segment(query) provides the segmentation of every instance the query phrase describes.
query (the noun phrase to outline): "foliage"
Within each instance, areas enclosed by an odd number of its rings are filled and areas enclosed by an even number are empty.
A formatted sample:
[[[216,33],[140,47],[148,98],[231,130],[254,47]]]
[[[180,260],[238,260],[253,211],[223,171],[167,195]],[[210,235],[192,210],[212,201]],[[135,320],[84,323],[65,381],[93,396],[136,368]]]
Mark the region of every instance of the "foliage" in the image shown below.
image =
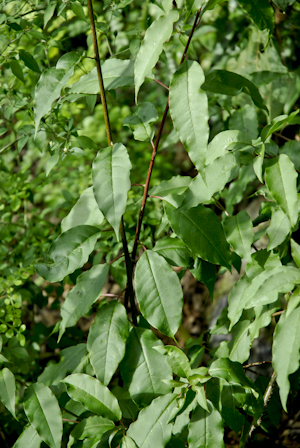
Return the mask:
[[[300,80],[298,67],[300,6],[298,1],[198,0],[123,0],[96,2],[94,12],[90,0],[47,0],[40,2],[2,1],[0,14],[1,106],[2,111],[0,161],[1,222],[0,281],[0,368],[1,436],[6,446],[23,447],[158,447],[223,447],[229,428],[236,433],[244,448],[259,425],[267,432],[279,423],[282,409],[292,413],[292,399],[299,393],[299,356],[300,263],[298,174],[300,170],[299,115]],[[214,327],[195,338],[182,338],[184,300],[181,281],[187,271],[207,287],[212,299],[215,285],[224,275],[238,271],[239,276]],[[261,374],[253,381],[248,374],[250,351],[263,328],[272,329],[272,365],[274,372],[268,384]],[[209,338],[218,334],[232,336],[213,349]],[[61,315],[47,327],[43,312]],[[104,287],[112,280],[120,286],[111,294]],[[90,323],[85,329],[78,323],[84,318]],[[259,203],[257,217],[250,210]]]

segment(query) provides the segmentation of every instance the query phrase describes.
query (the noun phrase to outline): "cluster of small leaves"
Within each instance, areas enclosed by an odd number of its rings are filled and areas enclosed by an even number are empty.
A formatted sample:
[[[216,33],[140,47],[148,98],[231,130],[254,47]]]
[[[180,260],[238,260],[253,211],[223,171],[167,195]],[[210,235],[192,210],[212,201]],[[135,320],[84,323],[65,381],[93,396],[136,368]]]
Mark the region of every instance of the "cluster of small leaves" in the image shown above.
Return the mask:
[[[85,1],[51,1],[39,6],[38,12],[26,10],[23,16],[17,5],[6,4],[1,18],[4,32],[1,41],[5,72],[10,70],[11,77],[1,92],[6,124],[13,116],[20,121],[12,132],[20,134],[13,143],[8,135],[1,152],[16,144],[19,158],[29,154],[28,170],[34,155],[34,144],[48,150],[47,163],[28,185],[22,161],[6,159],[9,170],[18,172],[20,188],[5,189],[1,220],[9,225],[3,230],[8,248],[14,245],[12,234],[22,212],[26,218],[18,235],[21,240],[35,220],[29,224],[25,202],[29,201],[33,213],[38,195],[32,188],[72,156],[75,163],[93,182],[82,181],[81,194],[74,205],[72,193],[64,193],[69,212],[61,222],[61,233],[58,237],[47,227],[40,241],[24,238],[25,245],[11,261],[1,260],[7,269],[0,306],[0,330],[6,345],[0,359],[5,366],[0,372],[0,400],[15,419],[19,417],[22,427],[14,447],[39,447],[43,441],[49,448],[69,447],[177,448],[224,447],[224,428],[229,427],[237,434],[242,430],[241,447],[246,441],[247,431],[263,414],[265,383],[260,375],[255,382],[245,375],[243,365],[249,358],[251,348],[261,329],[270,325],[274,313],[281,311],[272,342],[272,365],[276,373],[280,400],[274,401],[273,426],[282,407],[287,412],[291,375],[299,372],[300,268],[300,246],[297,240],[300,205],[298,194],[299,142],[282,134],[286,129],[298,130],[299,75],[290,72],[282,62],[273,39],[275,22],[273,6],[267,1],[230,1],[228,9],[221,0],[173,2],[169,0],[151,1],[143,18],[145,32],[131,28],[125,37],[117,31],[126,12],[137,13],[131,0],[117,2],[105,1],[96,18],[96,28],[101,34],[100,51],[112,53],[110,42],[115,36],[114,53],[101,64],[104,87],[113,104],[126,91],[137,104],[132,111],[116,109],[123,126],[108,147],[100,138],[100,151],[92,136],[83,135],[76,126],[76,106],[73,119],[68,110],[75,101],[80,106],[85,102],[97,119],[99,75],[89,59],[93,57],[91,35],[87,36],[87,51],[67,51],[55,35],[62,22],[66,39],[69,24],[78,24],[83,34],[89,30],[88,8]],[[141,205],[133,184],[133,172],[137,166],[134,148],[154,147],[155,124],[162,113],[162,101],[170,107],[171,125],[166,145],[182,145],[188,167],[194,169],[192,177],[182,175],[160,180],[147,194],[153,197],[153,216],[148,211],[139,238],[139,258],[134,261],[134,292],[139,315],[134,326],[135,309],[128,306],[121,293],[117,300],[100,301],[85,343],[68,339],[73,326],[96,305],[109,274],[118,279],[122,290],[131,282],[131,261],[126,256],[121,259],[124,229],[130,252],[135,242],[135,225]],[[35,283],[29,285],[29,298],[23,285],[32,273],[33,260],[40,281],[66,285],[70,278],[76,285],[65,294],[60,311],[61,319],[47,339],[57,335],[61,350],[59,362],[51,362],[38,374],[32,365],[32,377],[23,378],[7,354],[11,352],[33,364],[34,356],[31,352],[41,350],[41,337],[30,346],[25,340],[20,308],[25,301],[34,303]],[[197,281],[206,284],[212,298],[216,279],[234,267],[241,275],[229,294],[228,303],[210,334],[233,335],[211,351],[203,334],[197,339],[189,339],[182,349],[175,345],[164,345],[158,334],[176,343],[176,335],[182,323],[183,295],[180,277],[188,268]],[[229,48],[221,48],[208,60],[204,55],[213,49],[205,34],[214,39],[220,36],[216,26],[211,25],[218,15],[238,5],[237,20],[248,20],[247,33]],[[254,220],[240,205],[246,196],[263,198],[258,215]],[[298,13],[300,8],[292,1],[275,0],[276,7]],[[160,102],[153,99],[157,88],[155,81],[168,85]],[[38,39],[33,55],[24,49],[26,39]],[[188,58],[180,59],[191,32],[192,38]],[[30,252],[29,244],[46,246]],[[156,79],[160,65],[164,65],[161,79]],[[2,136],[9,131],[4,125]],[[35,221],[43,228],[42,219]]]

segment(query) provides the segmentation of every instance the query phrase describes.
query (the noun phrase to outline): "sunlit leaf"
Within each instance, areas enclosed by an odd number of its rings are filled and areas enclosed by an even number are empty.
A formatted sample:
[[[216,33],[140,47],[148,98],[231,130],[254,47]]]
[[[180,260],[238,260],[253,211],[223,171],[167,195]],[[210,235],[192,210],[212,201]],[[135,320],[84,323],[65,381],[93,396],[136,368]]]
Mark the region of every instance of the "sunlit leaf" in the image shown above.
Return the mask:
[[[214,407],[210,401],[208,401],[209,412],[198,406],[195,411],[193,411],[192,417],[189,426],[188,440],[189,448],[213,448],[218,447],[223,448],[225,445],[223,440],[224,430],[222,422],[222,418],[219,412]]]
[[[14,374],[7,368],[5,368],[0,371],[0,400],[13,416],[16,420],[15,407],[15,395],[16,391],[15,380]]]
[[[270,225],[268,228],[266,233],[269,238],[268,250],[272,250],[281,244],[286,238],[289,234],[291,230],[291,224],[289,219],[285,213],[280,209],[278,210],[272,211],[272,215]]]
[[[32,425],[30,425],[25,427],[23,431],[18,438],[12,448],[22,448],[26,447],[35,448],[40,448],[40,446],[43,440],[42,439]]]

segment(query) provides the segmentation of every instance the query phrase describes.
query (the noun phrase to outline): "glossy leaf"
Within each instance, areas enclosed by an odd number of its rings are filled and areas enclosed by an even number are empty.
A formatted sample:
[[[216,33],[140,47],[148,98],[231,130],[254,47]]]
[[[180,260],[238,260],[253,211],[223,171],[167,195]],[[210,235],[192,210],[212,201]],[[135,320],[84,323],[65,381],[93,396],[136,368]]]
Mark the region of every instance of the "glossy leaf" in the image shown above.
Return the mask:
[[[26,447],[35,448],[40,448],[40,446],[43,440],[42,439],[32,425],[30,425],[25,427],[23,431],[18,438],[12,448],[22,448]]]
[[[187,210],[176,209],[167,203],[165,208],[170,224],[175,232],[187,245],[195,254],[204,260],[214,264],[220,264],[230,269],[231,263],[231,256],[228,243],[227,243],[223,229],[219,220],[213,211],[201,205],[191,209]]]
[[[178,238],[165,237],[158,240],[155,245],[153,251],[158,253],[158,254],[163,256],[171,265],[182,267],[192,267],[193,261],[192,254],[183,241]]]
[[[115,146],[108,147],[99,151],[93,163],[92,171],[94,195],[99,208],[107,220],[113,227],[118,239],[119,236],[119,227],[122,215],[125,211],[127,200],[127,194],[131,187],[130,178],[130,174],[131,164],[127,150],[120,142],[113,145]]]
[[[57,385],[61,380],[65,378],[67,374],[72,373],[79,367],[87,353],[86,343],[82,343],[77,345],[68,347],[64,349],[60,353],[60,361],[55,364],[52,363],[47,366],[42,373],[38,378],[39,382],[44,384],[47,386],[53,385]]]
[[[247,261],[251,262],[251,244],[253,243],[254,235],[253,226],[250,218],[246,211],[241,211],[236,215],[231,217],[227,217],[224,222],[223,225],[227,241],[231,244],[236,253],[247,260]]]
[[[51,109],[53,102],[59,98],[60,94],[62,88],[66,86],[70,78],[74,72],[74,68],[67,70],[59,69],[58,71],[55,67],[51,67],[43,72],[35,88],[34,103],[35,127],[35,134],[36,136],[39,127],[40,121]]]
[[[110,90],[125,86],[130,86],[134,84],[134,66],[133,61],[114,58],[108,59],[101,65],[104,86],[106,90]],[[74,84],[70,90],[71,93],[96,94],[100,91],[96,66],[88,74],[84,75]]]
[[[285,311],[281,316],[275,328],[272,351],[273,357],[273,363],[274,369],[277,374],[277,383],[279,387],[279,392],[283,408],[287,412],[286,404],[288,395],[290,388],[289,375],[295,372],[299,367],[300,334],[300,307],[294,309],[292,313],[287,317]]]
[[[168,422],[172,412],[177,405],[177,394],[168,394],[154,399],[150,405],[140,411],[138,418],[135,422],[130,425],[126,435],[133,439],[136,444],[139,448],[153,448],[154,446],[157,448],[164,448],[171,437],[172,424]]]
[[[71,433],[72,437],[79,440],[83,440],[86,438],[98,437],[99,441],[104,433],[110,430],[115,429],[115,425],[113,421],[107,419],[100,416],[93,416],[82,420],[80,423],[75,426]]]
[[[240,143],[246,146],[253,144],[251,138],[248,133],[242,131],[232,130],[223,131],[216,135],[209,144],[206,157],[206,164],[209,165],[217,158],[226,154],[226,149],[231,147],[230,146],[235,143]]]
[[[270,225],[268,228],[266,233],[269,238],[268,250],[272,250],[281,244],[286,238],[289,234],[291,230],[291,224],[289,219],[285,213],[280,209],[278,210],[272,211],[272,215]]]
[[[189,363],[189,360],[182,350],[175,346],[166,346],[162,347],[158,346],[156,350],[163,354],[165,353],[168,362],[172,369],[173,373],[178,376],[184,378],[188,378],[191,374],[191,367]]]
[[[144,81],[146,76],[151,69],[155,66],[162,51],[164,42],[168,40],[171,37],[173,29],[173,23],[179,19],[179,13],[175,10],[171,10],[166,14],[153,21],[149,28],[147,28],[143,41],[140,47],[135,61],[134,70],[135,98],[136,104],[139,90]]]
[[[24,405],[24,410],[29,421],[42,439],[50,448],[61,448],[62,430],[62,418],[59,406],[56,398],[53,394],[50,388],[41,383],[33,383],[26,391]]]
[[[259,274],[250,281],[246,277],[242,277],[234,286],[229,296],[228,315],[231,322],[231,328],[239,319],[243,310],[258,306],[274,303],[278,297],[278,293],[285,293],[293,289],[296,284],[300,283],[300,274],[299,270],[291,266],[280,266],[273,269],[264,271]]]
[[[215,93],[223,94],[231,96],[235,96],[242,92],[246,93],[251,96],[252,100],[257,107],[264,110],[268,113],[268,110],[264,103],[259,91],[255,85],[250,81],[246,78],[238,74],[225,70],[214,70],[207,74],[205,78],[205,82],[202,87],[203,90]],[[257,0],[250,0],[255,2],[259,0]]]
[[[295,110],[297,111],[292,112],[289,116],[285,115],[280,116],[273,120],[272,123],[264,127],[261,133],[261,137],[262,141],[264,141],[274,132],[275,132],[280,129],[286,124],[288,124],[292,122],[294,118],[299,112],[299,110]]]
[[[170,111],[174,127],[180,139],[183,144],[196,168],[200,171],[204,170],[209,132],[208,121],[208,104],[206,94],[201,90],[201,86],[204,82],[204,73],[199,63],[195,61],[185,61],[174,74],[170,86]]]
[[[116,301],[113,301],[100,307],[95,318],[94,324],[90,328],[87,343],[90,356],[90,361],[95,371],[97,378],[106,386],[108,385],[119,364],[125,355],[125,349],[129,331],[128,326],[128,321],[125,307]]]
[[[232,361],[227,358],[219,358],[211,364],[209,370],[209,374],[213,377],[221,378],[226,380],[230,384],[238,384],[245,388],[253,390],[254,384],[250,379],[245,376],[241,363]]]
[[[136,295],[142,315],[151,325],[159,330],[164,334],[168,336],[173,337],[177,331],[181,322],[182,316],[183,298],[181,285],[177,275],[163,257],[153,251],[149,250],[143,253],[136,266],[135,277]]]
[[[67,216],[62,220],[61,225],[62,232],[65,232],[71,228],[81,225],[89,225],[97,227],[100,226],[104,218],[103,214],[101,212],[95,199],[93,191],[93,187],[89,187],[83,192],[76,203],[72,208]]]
[[[99,228],[86,225],[82,225],[69,229],[58,237],[50,247],[48,255],[53,261],[53,263],[47,264],[38,263],[36,266],[37,273],[46,280],[53,283],[54,282],[60,281],[69,274],[82,267],[83,264],[87,262],[89,255],[92,251],[100,234]]]
[[[298,208],[297,204],[298,200],[296,184],[297,178],[297,172],[296,172],[293,164],[287,155],[282,154],[277,158],[272,158],[268,163],[265,170],[265,182],[271,194],[280,208],[288,217],[293,227],[296,224],[298,216]]]
[[[65,378],[63,381],[67,388],[67,393],[72,399],[81,403],[89,411],[117,422],[122,416],[120,408],[117,400],[107,387],[103,385],[100,381],[86,374],[72,374]]]
[[[222,418],[218,410],[214,408],[214,407],[210,401],[208,401],[209,412],[198,406],[194,412],[193,412],[191,420],[189,424],[189,429],[188,440],[189,448],[213,448],[217,447],[224,448],[225,446],[223,439],[224,431],[222,422]]]
[[[15,378],[12,372],[7,368],[5,368],[0,371],[0,400],[13,416],[16,420],[17,418],[15,412],[15,392],[16,394]]]
[[[121,448],[137,448],[137,447],[134,441],[129,437],[125,435],[121,440],[120,447]]]
[[[152,103],[147,102],[143,102],[138,105],[136,112],[132,115],[130,115],[123,120],[123,125],[129,127],[133,132],[134,138],[139,141],[152,140],[154,136],[154,131],[152,128],[150,123],[152,123],[158,120],[158,115],[157,111],[155,107]]]
[[[69,291],[61,308],[61,314],[62,320],[60,324],[59,335],[59,340],[60,340],[65,331],[66,328],[75,325],[79,319],[81,317],[89,311],[91,306],[99,297],[107,277],[109,269],[109,264],[101,264],[95,266],[79,275],[76,281],[76,285]]]
[[[239,0],[240,4],[243,8],[249,15],[255,25],[261,30],[268,29],[271,34],[274,28],[274,11],[270,4],[268,0]]]
[[[136,327],[131,330],[127,343],[125,356],[120,366],[121,374],[125,389],[128,389],[131,397],[139,404],[148,405],[152,399],[160,395],[166,394],[171,391],[171,386],[166,385],[162,380],[169,379],[173,379],[172,371],[165,356],[157,352],[153,347],[163,345],[151,330]]]
[[[19,56],[20,58],[29,69],[37,73],[41,73],[41,72],[37,63],[31,53],[27,52],[24,50],[20,50],[19,52]]]

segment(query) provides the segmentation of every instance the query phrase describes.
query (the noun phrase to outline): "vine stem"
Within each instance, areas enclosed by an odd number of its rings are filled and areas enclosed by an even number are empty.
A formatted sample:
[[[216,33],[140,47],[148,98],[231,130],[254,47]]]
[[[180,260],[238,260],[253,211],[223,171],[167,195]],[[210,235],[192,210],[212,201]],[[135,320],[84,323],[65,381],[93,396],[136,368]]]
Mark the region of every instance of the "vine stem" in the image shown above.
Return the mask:
[[[135,261],[141,228],[142,223],[144,214],[144,211],[148,195],[149,186],[152,172],[157,151],[160,140],[169,109],[169,99],[168,99],[163,116],[156,139],[153,149],[148,171],[147,177],[145,185],[144,190],[140,212],[138,222],[136,227],[135,238],[131,258],[134,264]],[[193,26],[186,45],[179,65],[181,65],[185,59],[189,46],[195,30],[199,22],[198,20],[200,15],[201,7],[196,14]]]
[[[109,116],[102,74],[96,33],[94,17],[93,11],[92,0],[87,0],[91,30],[94,50],[95,59],[97,70],[98,79],[100,91],[100,96],[103,109],[106,132],[108,144],[109,146],[113,146]],[[120,231],[125,258],[125,260],[127,275],[127,287],[131,305],[132,319],[135,326],[137,323],[136,314],[136,308],[134,298],[133,288],[132,281],[132,264],[128,249],[128,247],[125,233],[123,217],[122,216],[120,224]]]
[[[272,394],[275,387],[275,383],[277,375],[275,371],[274,370],[270,380],[264,395],[263,401],[264,403],[263,410],[259,418],[256,423],[256,424],[252,423],[252,424],[244,439],[240,445],[239,448],[245,448],[248,442],[251,438],[253,433],[257,427],[261,426],[262,420],[265,413]]]

